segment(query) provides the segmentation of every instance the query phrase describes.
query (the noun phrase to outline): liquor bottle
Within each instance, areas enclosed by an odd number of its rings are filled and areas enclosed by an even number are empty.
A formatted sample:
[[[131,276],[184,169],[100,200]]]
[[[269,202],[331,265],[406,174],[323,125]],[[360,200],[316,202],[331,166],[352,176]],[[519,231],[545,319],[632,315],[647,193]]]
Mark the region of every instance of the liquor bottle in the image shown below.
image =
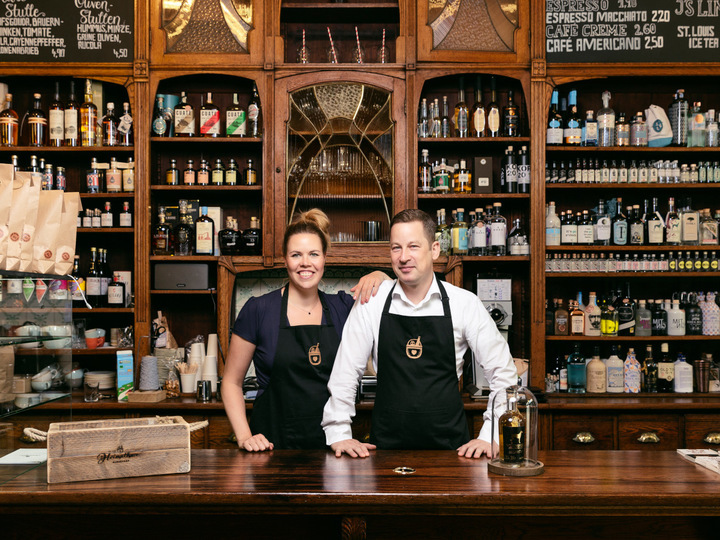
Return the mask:
[[[112,272],[108,263],[107,249],[103,248],[98,248],[98,255],[99,267],[101,278],[101,297],[100,299],[102,308],[107,306],[107,292],[109,284],[112,280]]]
[[[604,297],[601,307],[601,332],[602,336],[610,337],[614,337],[618,335],[619,317],[614,305],[608,297]]]
[[[482,94],[481,77],[479,74],[476,78],[475,97],[475,103],[470,114],[471,124],[471,132],[473,137],[484,137],[486,132],[486,117],[485,108],[482,101]]]
[[[64,126],[64,110],[62,102],[60,100],[60,82],[55,82],[55,92],[53,100],[49,107],[48,114],[48,144],[52,147],[60,147],[64,145],[64,135],[65,131]]]
[[[568,393],[586,393],[586,363],[580,351],[580,343],[574,343],[574,350],[568,358],[567,368],[568,372]]]
[[[584,335],[585,314],[579,306],[578,302],[574,301],[571,304],[571,310],[569,314],[570,324],[570,335]]]
[[[109,283],[107,291],[107,298],[106,303],[109,308],[121,308],[126,307],[126,287],[124,282],[122,281],[118,272],[113,272],[112,281]]]
[[[8,147],[13,147],[18,145],[18,137],[19,119],[17,114],[13,107],[13,94],[7,93],[5,97],[5,102],[4,109],[0,114],[0,145]]]
[[[499,460],[504,463],[514,464],[523,463],[525,459],[525,418],[518,410],[518,398],[517,389],[513,389],[511,394],[508,390],[507,409],[498,419],[499,441]]]
[[[517,192],[527,194],[530,190],[530,165],[527,147],[523,145],[517,155]]]
[[[568,311],[564,308],[562,299],[557,299],[557,307],[554,314],[554,335],[561,335],[565,336],[569,335],[569,315]]]
[[[592,245],[594,242],[595,231],[594,233],[594,226],[587,210],[584,210],[578,223],[578,244],[583,245]]]
[[[701,307],[703,319],[703,335],[708,335],[715,336],[720,335],[720,307],[716,302],[716,294],[713,292],[708,292],[706,296],[706,301],[702,303]]]
[[[593,355],[586,367],[587,393],[602,393],[606,392],[607,386],[607,369],[605,364],[600,358],[599,347],[595,346]]]
[[[523,227],[520,218],[513,219],[513,226],[508,236],[508,251],[510,256],[530,256],[530,248],[527,233]]]
[[[600,198],[598,205],[598,212],[593,216],[594,244],[597,245],[610,245],[610,241],[612,229],[610,216],[605,209],[605,201]]]
[[[597,303],[595,292],[589,292],[589,302],[585,309],[584,335],[589,336],[601,336],[601,310]]]
[[[629,336],[635,335],[635,326],[636,308],[635,303],[630,294],[630,284],[626,281],[626,293],[624,297],[618,288],[617,302],[615,306],[618,316],[618,335]]]
[[[671,196],[669,199],[669,208],[665,218],[666,238],[666,243],[669,245],[680,245],[682,240],[681,233],[682,223],[679,215],[675,210],[675,200]]]
[[[419,110],[418,117],[418,138],[425,138],[429,137],[430,131],[430,118],[428,115],[428,111],[427,98],[422,98],[421,103]]]
[[[244,110],[240,107],[237,93],[233,93],[233,102],[226,110],[226,135],[230,137],[245,137],[247,129],[246,114]]]
[[[552,393],[559,392],[559,380],[560,358],[556,357],[552,362],[548,364],[548,368],[546,373],[545,384],[545,393]]]
[[[665,310],[661,299],[656,299],[652,313],[652,336],[667,335],[668,319],[667,311]]]
[[[94,210],[90,209],[86,209],[85,214],[82,218],[82,225],[80,225],[84,228],[91,228],[92,226],[92,218],[94,214]]]
[[[165,185],[179,185],[180,176],[180,172],[177,166],[177,159],[171,159],[169,168],[165,171]]]
[[[490,225],[490,254],[498,256],[502,256],[506,255],[507,219],[501,214],[502,203],[496,201],[493,205],[493,216],[488,220]]]
[[[664,221],[658,209],[658,198],[654,197],[652,200],[652,210],[649,214],[646,219],[647,239],[647,243],[651,245],[662,245],[664,240],[664,230],[665,226]]]
[[[59,166],[56,168],[55,181],[55,189],[65,191],[67,187],[67,180],[65,171],[64,167]]]
[[[90,168],[86,172],[86,183],[85,185],[87,193],[100,193],[101,189],[100,171],[98,167],[97,159],[93,157],[91,160]]]
[[[431,104],[430,117],[430,125],[429,136],[435,138],[441,137],[441,122],[439,101],[436,97]]]
[[[107,113],[102,119],[102,126],[103,138],[102,142],[103,146],[118,146],[119,144],[118,122],[115,115],[114,104],[112,101],[107,104]]]
[[[450,230],[446,224],[446,216],[444,208],[437,211],[437,218],[436,239],[439,243],[440,247],[440,255],[446,256],[450,254],[452,243]]]
[[[646,347],[646,351],[642,366],[641,388],[643,392],[654,393],[658,393],[658,363],[654,360],[652,350],[652,345],[648,344]]]
[[[132,227],[132,215],[130,211],[130,205],[129,201],[123,201],[123,209],[119,216],[119,227]]]
[[[500,109],[497,100],[496,81],[495,76],[491,76],[491,101],[486,107],[488,132],[490,137],[499,137],[501,132],[500,130],[501,126]]]
[[[501,168],[501,186],[504,192],[509,193],[517,193],[517,165],[516,156],[513,149],[513,146],[509,146],[506,150]]]
[[[74,278],[68,281],[69,292],[73,307],[86,307],[85,303],[86,283],[84,278],[80,275],[79,262],[79,255],[74,255],[74,261],[73,268],[70,275]]]
[[[188,102],[186,92],[182,91],[180,101],[174,108],[173,114],[174,120],[174,137],[194,137],[196,134],[196,129],[195,108]]]
[[[98,114],[96,105],[93,102],[92,83],[90,79],[86,79],[84,101],[79,110],[79,116],[80,146],[89,147],[97,145],[97,135],[96,131],[98,122]]]
[[[606,391],[610,393],[620,393],[624,392],[624,363],[619,357],[617,347],[616,345],[611,345],[611,353],[605,364],[606,366],[607,380]]]
[[[629,241],[630,245],[644,245],[645,241],[645,236],[644,225],[640,213],[639,205],[633,205],[632,207],[628,207]]]
[[[206,205],[201,207],[200,215],[195,222],[195,254],[200,255],[214,255],[215,229],[214,221],[207,216],[208,209]]]
[[[604,91],[602,97],[603,107],[597,112],[598,134],[598,146],[605,147],[615,146],[615,115],[614,111],[610,106],[611,93],[608,91]]]
[[[52,164],[47,164],[42,172],[41,189],[44,190],[52,190],[54,186],[54,181],[53,168]]]
[[[586,112],[586,117],[583,123],[582,132],[582,146],[598,146],[598,122],[594,117],[594,113],[591,109]]]
[[[465,100],[464,77],[459,77],[458,100],[455,106],[453,121],[454,119],[455,137],[466,138],[469,136],[469,111]]]
[[[262,255],[262,250],[260,220],[256,217],[252,216],[250,220],[250,227],[242,231],[242,246],[243,252],[247,255]]]
[[[469,232],[468,237],[468,249],[469,255],[479,256],[483,256],[487,254],[487,232],[485,219],[481,208],[476,208],[475,213],[475,219],[470,226],[472,232]]]
[[[173,254],[173,247],[171,244],[171,227],[166,222],[165,207],[161,206],[158,209],[158,223],[154,226],[152,239],[153,245],[151,254],[164,256]]]
[[[463,255],[468,253],[468,241],[467,236],[468,226],[464,219],[464,208],[457,208],[456,220],[452,224],[451,228],[452,254],[455,255]]]
[[[218,239],[221,254],[230,256],[235,255],[239,255],[241,251],[241,239],[237,227],[237,222],[232,216],[226,216],[226,227],[218,232]]]
[[[152,126],[152,136],[161,137],[167,136],[170,130],[165,112],[164,96],[158,95],[156,98],[153,115]]]
[[[48,127],[47,118],[41,107],[41,94],[35,93],[33,96],[33,108],[29,111],[27,116],[29,132],[28,142],[29,146],[40,147],[46,145],[47,127]]]
[[[262,127],[262,110],[256,83],[253,83],[253,93],[250,102],[248,103],[247,116],[248,127],[247,131],[248,137],[258,138],[262,137],[263,128]]]
[[[700,234],[699,245],[718,245],[718,234],[720,226],[717,219],[712,216],[709,208],[707,208],[702,211],[700,219]]]
[[[199,168],[197,174],[197,186],[208,186],[210,182],[210,171],[208,162],[204,159],[201,159]]]
[[[220,134],[220,112],[218,107],[213,102],[211,92],[207,92],[207,98],[206,103],[201,106],[200,111],[200,136],[205,137],[218,137]]]
[[[247,166],[243,172],[243,184],[247,186],[253,186],[258,185],[258,175],[257,171],[253,165],[254,161],[251,157],[248,161]]]
[[[113,215],[111,209],[111,205],[110,201],[106,201],[104,206],[104,210],[101,216],[101,227],[111,228],[114,226],[113,219]]]
[[[213,168],[211,172],[211,181],[212,185],[216,186],[220,186],[224,184],[224,176],[225,170],[222,163],[222,160],[218,158],[215,162],[215,166]]]
[[[102,284],[101,285],[102,277],[99,268],[98,253],[96,247],[90,247],[90,265],[85,279],[86,287],[86,296],[88,304],[94,308],[100,307],[102,304],[101,294]]]
[[[633,118],[630,128],[630,145],[636,147],[643,147],[648,145],[648,135],[647,126],[642,112],[638,111]]]
[[[668,327],[667,328],[667,335],[672,336],[682,336],[686,334],[686,323],[685,310],[680,307],[679,303],[679,299],[673,299],[671,307],[667,312]]]
[[[617,200],[617,209],[616,214],[612,221],[612,229],[613,245],[626,245],[628,240],[628,219],[622,211],[622,198],[618,197]]]
[[[109,169],[105,173],[105,191],[109,193],[118,193],[122,191],[122,171],[118,168],[116,158],[112,157],[110,162]]]
[[[451,120],[449,116],[449,108],[448,103],[447,96],[443,96],[442,111],[442,115],[440,118],[440,138],[447,138],[452,136],[452,131]]]
[[[568,386],[567,363],[569,355],[565,355],[560,362],[559,377],[559,392],[568,392]]]
[[[546,246],[556,246],[561,245],[561,222],[556,213],[555,201],[551,201],[548,205],[548,209],[545,221],[546,223]]]
[[[37,307],[37,302],[35,298],[35,283],[32,278],[26,277],[22,279],[22,291],[23,307],[30,308]]]
[[[686,326],[686,335],[703,335],[703,314],[701,309],[698,304],[697,293],[690,293],[688,296],[688,300],[685,306]]]
[[[635,335],[646,337],[652,335],[652,313],[646,306],[646,301],[642,299],[638,301],[638,307],[635,314]]]
[[[675,363],[674,364],[674,377],[673,381],[674,385],[674,392],[679,393],[693,393],[693,367],[687,362],[684,353],[679,352]]]
[[[465,159],[461,159],[459,166],[455,172],[453,182],[453,192],[458,193],[471,193],[472,189],[472,176],[470,170],[467,168]]]
[[[119,119],[117,129],[118,134],[117,143],[118,146],[128,147],[133,145],[133,120],[130,109],[130,102],[123,102],[123,112]]]
[[[186,167],[183,172],[183,184],[191,186],[197,184],[197,172],[195,168],[193,159],[188,159],[187,162]]]
[[[670,360],[668,343],[661,343],[661,357],[657,363],[658,371],[657,390],[661,393],[668,393],[674,391],[674,366],[671,358]]]
[[[684,206],[680,212],[680,218],[681,224],[680,228],[681,236],[680,243],[686,245],[697,245],[699,242],[699,213],[692,209],[692,201],[691,197],[686,197]]]
[[[193,228],[190,224],[190,217],[188,213],[187,200],[181,199],[178,204],[179,208],[179,215],[178,222],[175,226],[173,233],[174,243],[173,249],[176,256],[188,256],[193,254],[194,233]]]
[[[418,193],[430,193],[433,191],[432,180],[432,168],[429,161],[429,152],[426,148],[421,151],[421,162],[418,169]]]
[[[514,101],[514,90],[508,90],[508,103],[503,109],[503,135],[506,137],[516,137],[520,136],[519,121],[519,115],[518,108]]]
[[[615,145],[619,147],[624,147],[630,145],[630,125],[626,122],[625,112],[619,112],[617,120],[615,127]]]
[[[668,113],[672,135],[672,144],[675,146],[686,146],[687,142],[687,129],[688,111],[689,107],[684,95],[684,89],[678,89],[671,104],[668,109]]]
[[[578,113],[577,102],[577,90],[571,89],[568,95],[569,112],[564,122],[563,137],[564,144],[569,145],[574,145],[579,146],[582,142],[582,130],[581,125],[582,119]]]
[[[563,142],[563,119],[558,107],[558,101],[559,95],[557,90],[553,90],[551,97],[551,104],[548,116],[548,120],[546,134],[546,145],[561,145]]]
[[[641,366],[636,357],[634,348],[629,348],[626,358],[623,365],[623,371],[624,393],[639,393],[641,388]]]
[[[568,211],[564,218],[560,222],[560,241],[561,245],[573,245],[577,244],[578,231],[577,224],[571,211]]]
[[[69,97],[64,109],[64,145],[66,146],[75,147],[79,145],[79,105],[76,100],[75,93],[75,81],[71,79]]]
[[[229,160],[227,169],[225,171],[224,180],[226,185],[230,185],[232,186],[237,185],[238,169],[237,164],[234,158],[230,158]]]

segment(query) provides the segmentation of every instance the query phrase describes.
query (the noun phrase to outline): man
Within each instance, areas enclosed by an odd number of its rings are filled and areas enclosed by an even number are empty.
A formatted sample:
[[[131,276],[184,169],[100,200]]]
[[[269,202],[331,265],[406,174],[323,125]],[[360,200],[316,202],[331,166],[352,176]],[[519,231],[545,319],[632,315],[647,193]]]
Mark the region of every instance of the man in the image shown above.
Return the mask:
[[[497,453],[497,445],[491,449],[492,428],[491,423],[491,403],[494,394],[517,382],[517,372],[507,345],[478,297],[470,292],[435,279],[433,265],[441,250],[434,238],[436,225],[428,213],[415,209],[399,212],[391,222],[390,245],[392,266],[398,280],[382,282],[374,299],[363,305],[355,304],[348,318],[328,386],[330,398],[324,408],[323,425],[327,442],[338,457],[345,453],[353,457],[367,457],[373,448],[439,449],[457,449],[459,456],[478,458],[485,454],[491,457]],[[489,382],[492,391],[479,438],[471,440],[457,382],[462,372],[463,356],[469,346]],[[372,418],[371,445],[352,439],[351,420],[354,415],[356,388],[371,353],[379,382]],[[498,399],[503,408],[495,412],[496,421],[504,409],[504,399]]]

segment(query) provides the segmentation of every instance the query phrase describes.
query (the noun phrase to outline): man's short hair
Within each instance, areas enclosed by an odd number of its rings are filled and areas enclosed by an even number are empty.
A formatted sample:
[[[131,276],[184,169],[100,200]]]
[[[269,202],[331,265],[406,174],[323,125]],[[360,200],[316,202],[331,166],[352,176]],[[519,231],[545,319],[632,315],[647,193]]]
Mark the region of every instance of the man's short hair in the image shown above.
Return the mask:
[[[397,223],[404,223],[419,222],[422,224],[425,235],[428,240],[429,246],[431,246],[435,240],[436,224],[432,217],[427,213],[419,209],[405,209],[396,214],[393,218],[390,225],[391,229]]]

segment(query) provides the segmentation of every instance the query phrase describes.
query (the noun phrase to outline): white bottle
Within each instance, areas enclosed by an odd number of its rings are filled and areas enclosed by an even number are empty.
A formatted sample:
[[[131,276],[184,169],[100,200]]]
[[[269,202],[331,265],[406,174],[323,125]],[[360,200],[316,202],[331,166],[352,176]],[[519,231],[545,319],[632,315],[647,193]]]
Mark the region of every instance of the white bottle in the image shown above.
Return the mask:
[[[606,391],[607,379],[606,367],[599,355],[599,348],[595,347],[594,355],[590,361],[586,366],[586,391],[589,393],[602,393]]]
[[[623,367],[623,361],[617,356],[617,347],[613,344],[611,351],[611,356],[606,360],[607,380],[607,392],[612,393],[622,393],[624,390]]]
[[[551,201],[548,206],[548,210],[546,218],[546,246],[559,246],[561,238],[561,223],[559,218],[556,213],[555,207],[555,203]]]
[[[677,393],[692,393],[693,389],[693,369],[691,365],[685,361],[685,357],[682,353],[678,353],[678,358],[674,365],[675,374],[674,379],[674,391]]]
[[[681,336],[685,335],[685,311],[679,307],[679,299],[674,299],[672,302],[672,306],[668,309],[667,314],[668,324],[667,335],[672,336]]]
[[[585,319],[584,332],[586,336],[601,336],[601,328],[600,324],[601,320],[601,310],[596,302],[596,292],[589,292],[589,303],[584,310],[585,314]]]
[[[629,348],[626,359],[623,365],[624,393],[639,393],[641,386],[641,366],[637,359],[633,348]]]

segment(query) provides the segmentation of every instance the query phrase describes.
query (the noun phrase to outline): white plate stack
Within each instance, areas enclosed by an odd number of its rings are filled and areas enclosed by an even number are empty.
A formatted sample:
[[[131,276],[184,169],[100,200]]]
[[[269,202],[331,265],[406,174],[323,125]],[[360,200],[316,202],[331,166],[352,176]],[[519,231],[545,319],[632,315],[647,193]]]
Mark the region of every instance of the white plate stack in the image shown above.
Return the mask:
[[[93,371],[85,373],[85,382],[90,383],[99,383],[99,390],[104,390],[116,388],[116,373],[111,371]]]

